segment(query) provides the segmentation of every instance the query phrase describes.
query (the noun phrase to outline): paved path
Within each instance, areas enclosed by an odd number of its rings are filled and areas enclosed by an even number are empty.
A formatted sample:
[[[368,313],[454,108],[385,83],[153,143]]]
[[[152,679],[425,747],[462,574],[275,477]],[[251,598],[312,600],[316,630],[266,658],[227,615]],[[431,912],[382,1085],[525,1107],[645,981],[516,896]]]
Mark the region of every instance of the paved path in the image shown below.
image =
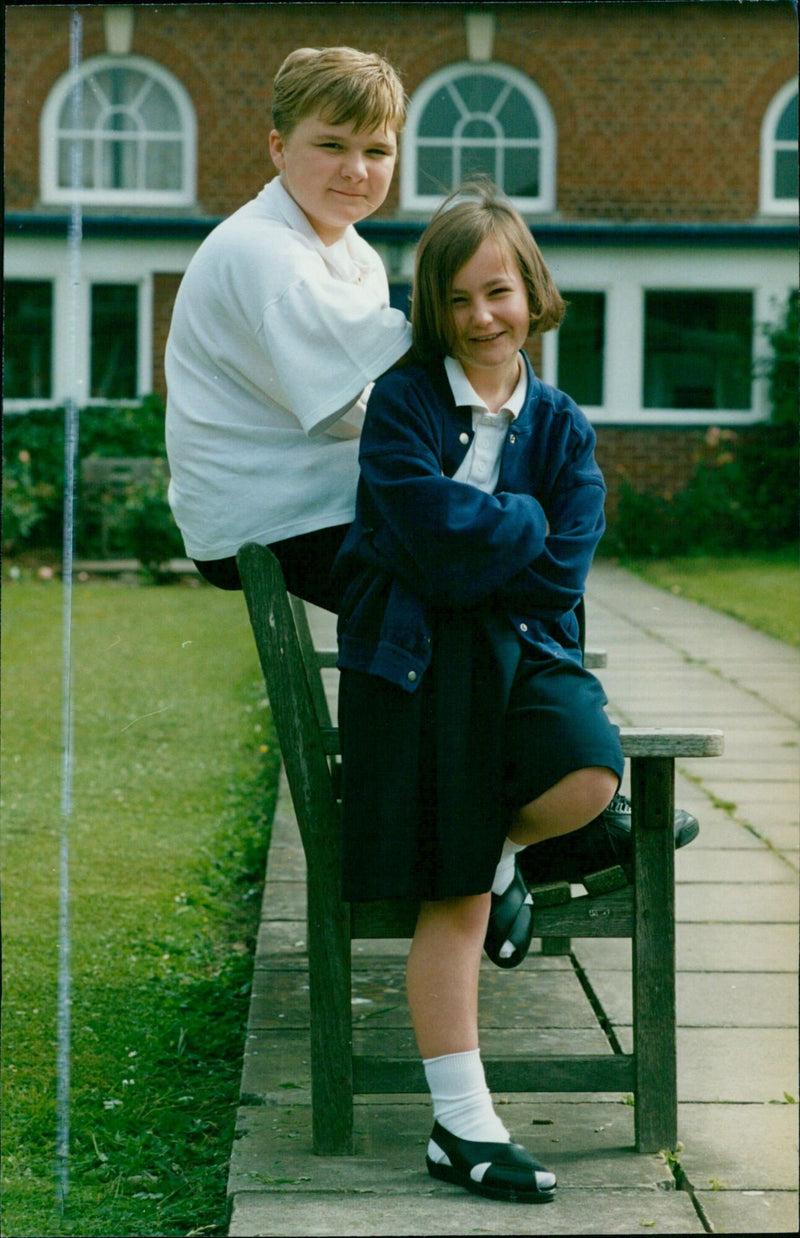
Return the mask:
[[[539,1208],[491,1203],[429,1179],[423,1153],[431,1125],[429,1101],[419,1097],[360,1098],[357,1103],[358,1154],[352,1158],[317,1158],[310,1151],[303,857],[285,786],[279,800],[270,852],[238,1126],[230,1171],[231,1235],[400,1235],[798,1232],[797,977],[800,652],[709,610],[651,587],[603,560],[593,570],[588,594],[589,644],[608,650],[608,668],[600,672],[615,720],[626,725],[692,725],[724,728],[725,756],[680,763],[676,802],[699,816],[701,836],[676,856],[679,1115],[678,1185],[665,1158],[633,1152],[633,1112],[623,1096],[557,1094],[497,1098],[507,1126],[558,1174],[560,1189],[555,1203]],[[569,959],[533,955],[517,971],[501,972],[486,961],[482,984],[483,1042],[518,1046],[534,1036],[541,1052],[570,1042],[578,1053],[608,1048]],[[411,1035],[403,990],[404,943],[358,943],[354,964],[356,1009],[389,1036]],[[573,957],[585,974],[624,1051],[631,1050],[630,946],[628,941],[574,940]],[[314,613],[320,644],[333,640],[328,615]]]

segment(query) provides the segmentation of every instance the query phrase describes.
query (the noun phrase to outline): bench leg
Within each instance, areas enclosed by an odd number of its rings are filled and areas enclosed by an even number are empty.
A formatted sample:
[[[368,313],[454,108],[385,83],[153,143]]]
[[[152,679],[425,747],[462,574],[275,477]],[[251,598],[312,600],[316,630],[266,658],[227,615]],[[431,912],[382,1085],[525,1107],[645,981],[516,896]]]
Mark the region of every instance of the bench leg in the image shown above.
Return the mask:
[[[340,881],[337,860],[335,865],[324,865],[328,871],[308,875],[308,956],[309,964],[313,1150],[317,1155],[340,1156],[353,1154],[353,1079],[352,1056],[351,953],[349,907],[332,895]]]
[[[677,1147],[677,1088],[674,854],[674,762],[673,758],[633,758],[631,765],[635,886],[635,927],[633,943],[633,1027],[636,1081],[635,1112],[636,1145],[639,1152],[654,1152]]]

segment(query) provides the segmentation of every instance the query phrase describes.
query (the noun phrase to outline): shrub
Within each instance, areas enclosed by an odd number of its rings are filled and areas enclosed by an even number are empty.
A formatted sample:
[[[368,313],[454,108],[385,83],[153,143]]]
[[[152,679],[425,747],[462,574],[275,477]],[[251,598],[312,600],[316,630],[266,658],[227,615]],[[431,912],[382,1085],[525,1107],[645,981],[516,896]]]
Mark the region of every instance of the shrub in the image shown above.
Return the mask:
[[[798,297],[796,291],[789,299],[781,323],[766,330],[772,351],[762,370],[768,380],[771,414],[768,422],[739,431],[711,427],[705,437],[704,452],[686,489],[673,495],[637,490],[625,482],[621,485],[617,525],[609,539],[617,552],[634,556],[665,557],[703,551],[710,552],[770,548],[796,541],[798,534],[797,496],[800,464],[798,445]]]
[[[65,410],[48,408],[3,417],[3,546],[11,552],[27,549],[60,549],[62,543]],[[80,463],[90,456],[165,459],[164,406],[158,395],[149,395],[137,407],[88,407],[79,416],[76,523],[76,552],[83,557],[99,557],[103,551],[100,516],[81,501]],[[181,539],[172,519],[166,497],[167,476],[165,463],[163,470],[155,469],[152,475],[131,483],[119,496],[106,495],[110,552],[125,557],[136,557],[149,569],[183,552]]]

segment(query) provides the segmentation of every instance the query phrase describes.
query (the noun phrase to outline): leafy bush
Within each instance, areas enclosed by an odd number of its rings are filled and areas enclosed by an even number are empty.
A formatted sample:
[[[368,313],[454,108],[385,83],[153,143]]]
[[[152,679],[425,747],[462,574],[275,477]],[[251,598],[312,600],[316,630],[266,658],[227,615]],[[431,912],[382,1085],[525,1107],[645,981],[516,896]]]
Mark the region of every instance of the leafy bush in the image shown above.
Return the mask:
[[[97,511],[82,502],[80,463],[89,457],[145,457],[165,462],[164,407],[158,395],[149,395],[137,407],[88,407],[79,415],[76,522],[76,554],[86,558],[100,557],[104,550],[102,528],[105,522],[109,553],[139,559],[149,570],[184,551],[166,499],[167,466],[125,487],[123,494],[103,496],[107,509],[102,522]],[[23,549],[59,549],[62,545],[65,410],[48,408],[3,417],[3,546],[12,553]]]
[[[704,551],[711,552],[769,548],[794,542],[798,536],[798,512],[797,501],[800,460],[798,445],[798,297],[796,291],[789,299],[782,322],[766,331],[773,352],[762,370],[768,379],[771,414],[768,422],[738,431],[711,426],[705,438],[704,452],[686,489],[673,495],[637,490],[625,482],[621,485],[618,520],[610,540],[617,552],[634,556],[664,557]]]

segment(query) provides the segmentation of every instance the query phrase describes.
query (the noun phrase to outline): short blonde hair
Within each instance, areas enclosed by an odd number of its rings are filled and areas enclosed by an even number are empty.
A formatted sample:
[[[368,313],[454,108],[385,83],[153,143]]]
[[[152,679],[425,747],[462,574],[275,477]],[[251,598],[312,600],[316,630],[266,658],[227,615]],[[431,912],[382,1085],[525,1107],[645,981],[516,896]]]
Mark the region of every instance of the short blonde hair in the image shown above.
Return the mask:
[[[489,180],[479,179],[466,184],[449,196],[438,209],[422,236],[417,249],[411,311],[414,353],[424,361],[447,356],[452,349],[454,337],[451,291],[456,274],[467,263],[487,237],[494,237],[509,258],[516,262],[527,290],[531,319],[530,334],[543,333],[558,326],[564,317],[566,305],[555,284],[530,230],[518,212]]]
[[[406,97],[397,72],[382,56],[344,46],[318,49],[300,48],[288,54],[274,80],[272,107],[274,126],[285,138],[307,116],[319,114],[330,124],[352,124],[357,131],[385,129],[399,133],[404,126],[406,114]]]

